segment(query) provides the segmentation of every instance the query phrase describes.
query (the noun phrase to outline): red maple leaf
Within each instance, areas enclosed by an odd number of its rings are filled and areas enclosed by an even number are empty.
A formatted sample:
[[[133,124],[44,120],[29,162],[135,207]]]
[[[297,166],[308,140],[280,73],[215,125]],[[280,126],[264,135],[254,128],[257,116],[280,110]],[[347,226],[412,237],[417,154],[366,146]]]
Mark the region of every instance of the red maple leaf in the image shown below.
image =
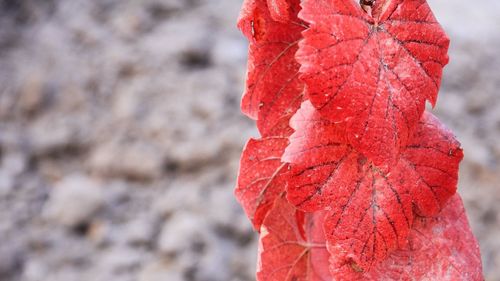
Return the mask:
[[[259,231],[263,220],[271,208],[277,196],[285,190],[285,175],[288,170],[288,165],[281,162],[281,157],[288,143],[288,139],[280,137],[269,137],[257,140],[250,139],[243,150],[240,162],[240,167],[235,194],[237,199],[252,222],[256,230]]]
[[[310,102],[306,100],[291,120],[291,127],[296,131],[290,138],[290,144],[285,151],[282,161],[290,164],[291,169],[287,189],[289,201],[304,211],[329,210],[329,216],[325,224],[327,240],[338,245],[363,269],[369,269],[375,262],[385,259],[392,251],[405,246],[413,222],[414,208],[419,215],[429,216],[437,214],[456,190],[458,165],[463,156],[460,146],[452,134],[431,114],[424,114],[407,144],[402,148],[395,165],[387,169],[379,167],[349,144],[345,136],[346,124],[333,122],[323,118]]]
[[[241,105],[242,111],[251,118],[256,119],[258,128],[262,136],[286,135],[287,131],[282,129],[288,127],[288,120],[298,108],[302,100],[304,84],[299,79],[298,74],[299,66],[294,57],[298,47],[298,43],[305,26],[297,17],[299,9],[299,0],[245,0],[238,22],[239,27],[250,41],[246,88]]]
[[[285,198],[280,197],[276,199],[274,206],[264,221],[260,238],[259,253],[259,260],[257,274],[257,281],[327,281],[331,280],[330,274],[328,269],[329,263],[329,254],[326,248],[322,227],[324,215],[321,211],[313,214],[303,213],[287,202]]]
[[[310,24],[310,28],[303,33],[304,39],[301,43],[296,57],[301,66],[301,77],[307,86],[309,98],[314,106],[328,119],[335,121],[347,121],[347,135],[353,147],[371,159],[377,165],[394,165],[399,148],[403,146],[423,113],[426,99],[435,105],[443,67],[448,61],[447,51],[449,43],[449,39],[436,21],[428,5],[425,0],[376,0],[372,15],[363,10],[355,0],[305,0],[302,4],[303,10],[299,13],[300,18]]]
[[[363,272],[344,257],[342,249],[335,247],[327,247],[331,253],[330,259],[331,263],[330,269],[336,280],[348,280],[352,281],[361,280],[383,281],[388,280],[398,280],[407,281],[412,280],[421,281],[425,280],[430,281],[452,280],[457,281],[478,281],[483,280],[480,254],[478,244],[470,229],[462,202],[459,196],[455,194],[437,218],[425,218],[419,217],[415,219],[414,227],[409,236],[407,246],[393,253],[386,259],[367,272]]]

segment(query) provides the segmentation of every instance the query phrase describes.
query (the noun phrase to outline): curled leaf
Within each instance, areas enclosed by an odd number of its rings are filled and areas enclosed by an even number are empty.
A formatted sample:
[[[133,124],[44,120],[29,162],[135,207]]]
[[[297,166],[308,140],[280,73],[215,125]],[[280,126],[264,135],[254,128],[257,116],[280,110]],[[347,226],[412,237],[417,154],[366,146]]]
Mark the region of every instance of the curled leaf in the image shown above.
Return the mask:
[[[298,73],[299,66],[294,57],[298,47],[298,43],[305,25],[296,17],[300,8],[298,0],[272,0],[264,1],[246,0],[243,6],[238,23],[239,27],[250,40],[246,87],[241,104],[242,111],[251,118],[256,119],[258,128],[262,136],[270,136],[283,135],[283,127],[288,125],[288,120],[298,108],[302,100],[304,84],[299,80]]]
[[[271,208],[277,196],[283,192],[285,188],[284,178],[287,171],[288,165],[281,162],[281,157],[288,142],[288,138],[273,137],[256,140],[252,138],[248,141],[243,151],[240,162],[240,166],[235,195],[253,224],[255,229],[259,231],[263,220]]]
[[[328,271],[329,261],[329,254],[326,247],[322,226],[324,216],[322,212],[311,214],[303,213],[287,202],[285,198],[280,197],[276,199],[274,206],[264,221],[260,238],[259,253],[259,260],[257,274],[257,281],[328,281],[332,280]]]

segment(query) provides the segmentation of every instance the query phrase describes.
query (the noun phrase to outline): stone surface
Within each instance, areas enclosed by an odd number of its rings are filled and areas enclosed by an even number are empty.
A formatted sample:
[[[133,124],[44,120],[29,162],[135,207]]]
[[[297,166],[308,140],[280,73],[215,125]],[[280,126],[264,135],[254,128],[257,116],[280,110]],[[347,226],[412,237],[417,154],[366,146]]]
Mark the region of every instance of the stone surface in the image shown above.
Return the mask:
[[[158,247],[161,252],[166,255],[173,255],[185,253],[192,251],[202,251],[203,249],[209,241],[211,235],[210,231],[205,231],[210,227],[201,218],[190,213],[178,212],[168,220],[162,228],[161,232],[158,239]]]
[[[103,206],[104,200],[101,188],[97,183],[81,175],[72,175],[65,178],[55,186],[44,208],[44,216],[48,219],[52,220],[59,224],[70,227],[75,227],[89,223],[92,219],[92,216]]]
[[[127,143],[111,142],[98,147],[90,156],[89,165],[90,169],[95,173],[110,176],[149,180],[159,176],[161,172],[163,161],[162,152],[158,150],[155,146],[149,143]]]
[[[145,265],[141,270],[138,275],[138,281],[162,281],[166,280],[177,281],[183,281],[185,280],[182,273],[175,266],[171,265],[166,262],[158,261],[160,262],[154,262],[150,264]]]

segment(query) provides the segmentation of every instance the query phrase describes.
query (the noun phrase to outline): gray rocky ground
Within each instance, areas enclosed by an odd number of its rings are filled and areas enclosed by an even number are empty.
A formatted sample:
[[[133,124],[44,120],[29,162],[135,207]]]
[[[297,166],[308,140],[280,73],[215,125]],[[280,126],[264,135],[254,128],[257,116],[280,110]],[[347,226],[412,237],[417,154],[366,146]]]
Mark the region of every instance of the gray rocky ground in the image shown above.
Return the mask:
[[[0,8],[0,280],[46,281],[163,280],[227,281],[254,280],[257,239],[232,194],[241,148],[248,137],[257,135],[253,124],[239,113],[239,100],[244,81],[246,42],[234,27],[241,1],[236,0],[52,0],[40,1],[2,0]],[[487,280],[500,280],[500,110],[500,60],[497,55],[500,44],[500,5],[494,0],[474,1],[431,0],[431,4],[452,39],[450,64],[446,70],[441,94],[435,111],[456,133],[465,148],[466,157],[461,167],[460,191],[465,200],[473,229],[480,241]]]

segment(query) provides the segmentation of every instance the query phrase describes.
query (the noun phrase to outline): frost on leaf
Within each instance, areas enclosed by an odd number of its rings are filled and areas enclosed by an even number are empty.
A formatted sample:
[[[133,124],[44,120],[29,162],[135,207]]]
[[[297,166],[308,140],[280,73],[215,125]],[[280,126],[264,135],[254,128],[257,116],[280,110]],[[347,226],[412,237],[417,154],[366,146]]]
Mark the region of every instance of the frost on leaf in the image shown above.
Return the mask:
[[[287,0],[267,0],[267,5],[272,19],[279,22],[283,22],[285,23],[289,21],[290,19],[289,8],[290,10],[290,5]]]
[[[288,142],[288,138],[273,137],[256,140],[251,138],[246,145],[243,151],[240,162],[240,168],[235,195],[253,224],[255,229],[259,230],[262,222],[273,204],[277,196],[284,191],[285,187],[284,179],[289,166],[281,162],[281,157]]]
[[[373,267],[369,272],[357,272],[351,263],[347,262],[342,249],[334,246],[328,248],[331,253],[331,270],[334,280],[367,280],[378,281],[391,280],[440,281],[444,280],[463,281],[483,281],[482,268],[478,243],[470,229],[462,202],[459,196],[455,195],[436,218],[415,218],[413,229],[409,236],[407,246],[393,253],[385,260]]]
[[[298,77],[299,64],[295,60],[294,56],[298,48],[298,40],[302,37],[301,33],[305,26],[297,17],[299,9],[299,0],[245,0],[237,25],[250,40],[246,87],[241,104],[242,111],[250,117],[257,120],[257,126],[262,136],[277,136],[287,132],[281,129],[287,125],[289,119],[297,109],[302,101],[304,84]]]
[[[347,129],[345,123],[334,123],[322,117],[309,101],[305,101],[291,120],[291,125],[295,132],[290,138],[290,144],[286,149],[282,159],[291,166],[287,189],[287,197],[289,201],[303,211],[310,212],[321,210],[328,210],[328,216],[325,223],[325,232],[327,240],[341,248],[361,269],[368,269],[376,262],[386,258],[390,253],[399,248],[405,247],[412,224],[415,210],[418,214],[428,216],[437,214],[456,190],[458,165],[463,155],[459,144],[450,132],[441,125],[437,119],[430,114],[424,114],[414,133],[406,146],[402,147],[395,165],[386,170],[379,167],[349,144],[344,133]]]
[[[377,165],[393,165],[399,148],[405,144],[424,110],[426,99],[435,104],[440,83],[443,66],[449,61],[447,53],[449,40],[433,15],[425,0],[376,0],[370,15],[354,0],[305,0],[302,4],[303,10],[299,13],[300,18],[310,24],[310,28],[303,33],[304,39],[301,43],[296,57],[301,66],[300,71],[312,103],[327,119],[334,121],[347,121],[347,135],[354,148],[371,159]]]
[[[307,214],[297,210],[294,206],[288,203],[285,198],[278,197],[271,211],[264,221],[260,238],[259,251],[259,260],[257,274],[257,281],[328,281],[332,280],[329,272],[329,255],[326,249],[325,240],[322,228],[322,224],[324,216],[322,212],[311,213]]]

